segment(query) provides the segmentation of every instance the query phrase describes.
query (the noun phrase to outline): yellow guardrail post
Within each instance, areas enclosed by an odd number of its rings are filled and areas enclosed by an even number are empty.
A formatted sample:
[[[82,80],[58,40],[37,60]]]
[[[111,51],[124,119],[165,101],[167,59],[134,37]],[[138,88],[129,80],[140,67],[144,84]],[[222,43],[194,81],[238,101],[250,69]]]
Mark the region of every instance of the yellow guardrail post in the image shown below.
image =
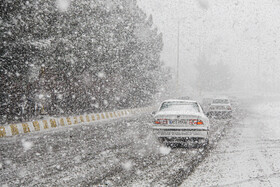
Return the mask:
[[[0,137],[2,137],[6,136],[6,132],[5,127],[1,126],[0,127]]]
[[[40,126],[38,121],[34,121],[32,122],[34,127],[35,131],[40,131]]]
[[[114,118],[120,118],[128,115],[133,114],[140,112],[150,110],[150,106],[145,108],[127,109],[117,110],[109,112],[104,112],[88,114],[76,116],[64,117],[48,119],[44,119],[39,121],[34,121],[16,124],[11,124],[7,126],[0,126],[0,137],[3,137],[17,135],[21,133],[27,133],[32,132],[39,131],[51,128],[55,128],[59,126],[62,126],[76,124],[94,121],[103,119],[104,120]],[[42,105],[42,111],[44,111],[44,107]]]

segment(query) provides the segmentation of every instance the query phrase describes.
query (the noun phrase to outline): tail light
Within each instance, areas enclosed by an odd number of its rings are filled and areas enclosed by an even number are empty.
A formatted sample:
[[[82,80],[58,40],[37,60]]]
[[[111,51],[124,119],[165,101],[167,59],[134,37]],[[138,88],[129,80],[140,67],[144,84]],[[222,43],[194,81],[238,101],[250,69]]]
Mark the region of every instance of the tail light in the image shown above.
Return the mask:
[[[190,125],[203,125],[204,124],[202,120],[195,119],[191,119],[190,121]]]
[[[201,120],[195,119],[197,120],[193,120],[193,124],[196,125],[203,125],[204,124],[202,120]]]
[[[194,123],[198,125],[203,125],[204,124],[202,120],[198,120]]]
[[[154,122],[154,124],[167,124],[168,123],[167,119],[156,119]]]
[[[162,123],[158,120],[156,120],[155,119],[154,124],[160,124]]]

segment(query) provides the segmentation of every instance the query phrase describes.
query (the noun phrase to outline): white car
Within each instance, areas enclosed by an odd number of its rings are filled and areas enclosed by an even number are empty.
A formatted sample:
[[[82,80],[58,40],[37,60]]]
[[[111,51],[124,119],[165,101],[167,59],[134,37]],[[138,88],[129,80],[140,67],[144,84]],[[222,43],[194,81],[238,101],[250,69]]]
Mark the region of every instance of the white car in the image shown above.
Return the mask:
[[[186,100],[165,100],[161,105],[157,112],[154,113],[154,122],[152,127],[154,134],[158,137],[161,142],[169,142],[182,143],[187,141],[185,140],[190,140],[197,143],[202,144],[208,144],[209,138],[209,133],[210,125],[209,120],[205,114],[201,106],[196,101]]]
[[[209,110],[207,114],[209,117],[220,118],[231,118],[232,116],[232,107],[229,99],[225,97],[214,98],[209,108]]]

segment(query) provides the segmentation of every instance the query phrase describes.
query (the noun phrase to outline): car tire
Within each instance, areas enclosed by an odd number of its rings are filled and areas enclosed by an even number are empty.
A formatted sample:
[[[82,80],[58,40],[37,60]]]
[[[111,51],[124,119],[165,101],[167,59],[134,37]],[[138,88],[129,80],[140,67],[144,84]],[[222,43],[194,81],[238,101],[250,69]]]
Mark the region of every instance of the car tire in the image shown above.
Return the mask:
[[[207,147],[209,144],[209,139],[207,138],[203,144],[202,143],[203,147]]]
[[[162,144],[164,143],[164,138],[158,138],[159,143]]]

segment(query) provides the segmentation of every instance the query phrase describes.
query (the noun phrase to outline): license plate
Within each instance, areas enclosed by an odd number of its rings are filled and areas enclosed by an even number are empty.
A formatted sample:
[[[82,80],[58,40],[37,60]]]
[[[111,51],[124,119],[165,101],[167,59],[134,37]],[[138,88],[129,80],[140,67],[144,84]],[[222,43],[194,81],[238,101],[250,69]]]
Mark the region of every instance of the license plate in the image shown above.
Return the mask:
[[[191,122],[187,119],[175,119],[173,120],[169,120],[169,124],[188,124]]]
[[[186,132],[180,131],[161,131],[160,134],[163,135],[190,135],[191,133],[192,132],[188,132],[184,131]]]
[[[197,136],[206,135],[207,133],[208,132],[196,131],[170,131],[172,130],[168,131],[161,131],[161,130],[157,132],[157,135],[162,136]]]
[[[190,131],[161,131],[160,134],[163,135],[186,135],[184,136],[189,135],[196,135],[200,134],[200,132]]]

